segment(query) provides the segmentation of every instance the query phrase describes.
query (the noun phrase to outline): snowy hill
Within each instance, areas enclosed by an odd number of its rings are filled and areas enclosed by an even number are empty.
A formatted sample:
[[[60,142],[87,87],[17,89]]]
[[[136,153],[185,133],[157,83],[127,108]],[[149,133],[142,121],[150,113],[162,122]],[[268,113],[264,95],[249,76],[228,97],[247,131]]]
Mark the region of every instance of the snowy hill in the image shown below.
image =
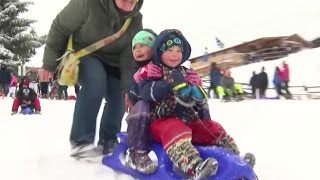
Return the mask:
[[[210,108],[214,120],[218,120],[236,140],[242,153],[251,152],[256,155],[257,163],[255,170],[261,180],[284,180],[319,179],[318,169],[320,160],[320,145],[317,141],[320,136],[319,125],[319,114],[320,100],[255,100],[226,103],[220,103],[214,100],[209,100]],[[0,152],[2,156],[0,162],[0,179],[5,180],[86,180],[91,179],[100,180],[123,180],[132,179],[131,177],[114,171],[109,168],[99,164],[89,164],[77,161],[69,157],[70,147],[68,140],[71,126],[74,105],[74,101],[41,100],[43,113],[39,115],[10,115],[13,99],[9,98],[0,99],[0,139],[1,145]],[[286,59],[291,68],[292,84],[302,84],[302,83],[319,85],[319,59],[320,48],[312,50],[308,50],[292,55]],[[266,66],[269,75],[273,74],[274,66],[280,64],[282,60],[258,63],[231,70],[238,81],[247,82],[251,75],[252,70],[259,70],[262,65]],[[126,124],[123,120],[122,130],[126,130]]]

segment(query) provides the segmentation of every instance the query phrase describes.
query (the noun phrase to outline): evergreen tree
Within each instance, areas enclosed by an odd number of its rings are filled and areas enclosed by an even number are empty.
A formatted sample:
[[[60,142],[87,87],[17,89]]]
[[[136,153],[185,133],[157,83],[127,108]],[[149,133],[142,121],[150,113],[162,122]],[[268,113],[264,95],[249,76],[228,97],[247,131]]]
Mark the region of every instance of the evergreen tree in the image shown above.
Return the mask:
[[[29,61],[32,56],[36,54],[35,49],[41,47],[45,42],[45,36],[41,37],[37,35],[35,31],[31,25],[37,21],[29,19],[19,17],[19,15],[28,11],[28,6],[34,3],[30,2],[21,2],[18,0],[0,0],[0,60],[1,60],[9,64],[23,64]]]

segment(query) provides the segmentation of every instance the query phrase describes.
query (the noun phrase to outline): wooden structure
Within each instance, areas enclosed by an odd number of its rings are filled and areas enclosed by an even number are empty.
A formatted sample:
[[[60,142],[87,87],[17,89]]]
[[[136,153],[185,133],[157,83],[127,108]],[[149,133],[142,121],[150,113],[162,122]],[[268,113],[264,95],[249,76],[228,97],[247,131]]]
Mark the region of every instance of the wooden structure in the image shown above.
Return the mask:
[[[284,57],[289,54],[297,52],[304,48],[312,48],[312,43],[305,40],[297,34],[294,34],[290,36],[270,37],[266,37],[247,42],[215,52],[209,53],[205,56],[201,56],[190,59],[190,67],[197,71],[200,75],[204,75],[208,74],[211,62],[216,62],[218,67],[223,68],[229,68],[243,65],[259,61],[262,61],[276,59]]]

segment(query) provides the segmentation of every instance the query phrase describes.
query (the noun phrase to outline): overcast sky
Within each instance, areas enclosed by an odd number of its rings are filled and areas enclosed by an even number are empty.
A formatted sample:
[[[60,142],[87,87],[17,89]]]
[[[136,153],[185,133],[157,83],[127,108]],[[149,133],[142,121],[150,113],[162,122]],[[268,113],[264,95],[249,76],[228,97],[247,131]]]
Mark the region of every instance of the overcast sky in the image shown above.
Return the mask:
[[[180,29],[189,41],[193,50],[191,57],[201,56],[207,46],[209,52],[215,51],[219,49],[215,42],[215,37],[221,38],[226,48],[240,43],[262,37],[290,35],[290,34],[297,33],[308,40],[320,37],[320,2],[313,0],[219,0],[155,0],[144,0],[144,4],[142,10],[144,27],[153,29],[157,34],[163,29],[174,28]],[[40,35],[48,33],[52,21],[56,15],[70,0],[32,0],[35,4],[29,7],[30,9],[27,16],[38,21],[34,26]],[[33,65],[41,64],[42,54],[43,48],[40,48],[37,56],[33,58]]]

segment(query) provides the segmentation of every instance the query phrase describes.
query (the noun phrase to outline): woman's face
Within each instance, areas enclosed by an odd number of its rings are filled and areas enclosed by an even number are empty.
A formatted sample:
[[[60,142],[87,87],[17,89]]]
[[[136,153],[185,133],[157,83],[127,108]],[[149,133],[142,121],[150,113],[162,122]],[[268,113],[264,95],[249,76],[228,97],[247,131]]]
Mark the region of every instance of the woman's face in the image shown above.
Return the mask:
[[[115,0],[115,2],[118,8],[123,11],[126,12],[131,12],[134,8],[137,1],[138,0]]]

